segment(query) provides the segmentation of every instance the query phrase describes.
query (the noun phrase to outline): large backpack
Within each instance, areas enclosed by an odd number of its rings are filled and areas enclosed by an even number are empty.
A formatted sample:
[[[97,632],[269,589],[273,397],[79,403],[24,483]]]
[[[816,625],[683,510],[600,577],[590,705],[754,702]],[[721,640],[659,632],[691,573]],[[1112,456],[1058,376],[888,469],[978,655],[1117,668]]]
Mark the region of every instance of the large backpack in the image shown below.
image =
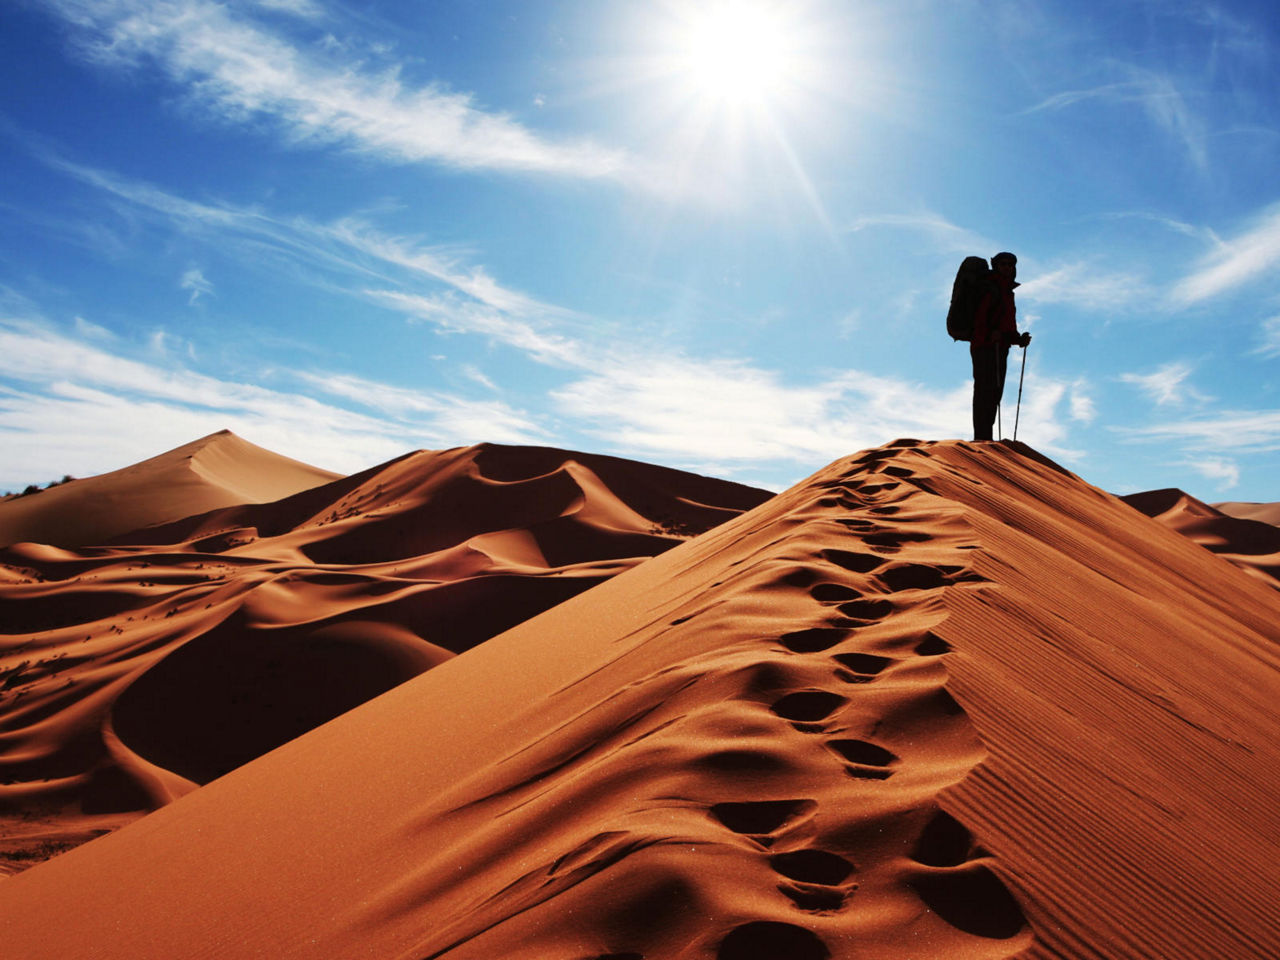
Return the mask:
[[[955,340],[972,340],[976,312],[983,295],[989,291],[992,281],[991,271],[986,260],[977,256],[968,256],[962,261],[954,280],[950,305],[947,317],[947,333]]]

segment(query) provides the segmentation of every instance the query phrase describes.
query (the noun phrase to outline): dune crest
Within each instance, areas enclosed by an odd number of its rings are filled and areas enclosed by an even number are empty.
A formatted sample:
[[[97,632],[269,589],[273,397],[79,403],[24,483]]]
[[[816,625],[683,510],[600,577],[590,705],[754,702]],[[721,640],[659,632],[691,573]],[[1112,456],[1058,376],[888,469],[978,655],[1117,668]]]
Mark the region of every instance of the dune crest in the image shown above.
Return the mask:
[[[542,958],[740,960],[854,958],[1275,957],[1280,951],[1273,903],[1280,870],[1271,854],[1280,789],[1278,593],[1021,445],[899,442],[840,461],[779,496],[508,631],[119,831],[0,883],[0,920],[8,943],[30,960],[60,957],[89,942],[99,958],[237,957]]]
[[[128,531],[239,503],[273,501],[338,478],[337,474],[276,454],[223,430],[119,470],[73,481],[26,496],[0,501],[0,547],[24,541],[70,547],[102,543]]]
[[[514,625],[772,496],[764,491],[641,463],[548,449],[485,446],[420,452],[270,503],[243,503],[126,534],[111,545],[72,549],[23,542],[0,552],[0,601],[6,610],[0,651],[0,871],[17,871],[153,810]],[[207,475],[231,476],[224,454],[240,446],[221,438],[185,447]],[[158,474],[145,463],[135,472],[144,493]],[[115,490],[134,494],[118,477]]]
[[[1273,504],[1230,504],[1208,505],[1178,489],[1168,488],[1127,495],[1121,498],[1133,507],[1239,567],[1269,585],[1280,587],[1280,529],[1270,517],[1280,518]]]

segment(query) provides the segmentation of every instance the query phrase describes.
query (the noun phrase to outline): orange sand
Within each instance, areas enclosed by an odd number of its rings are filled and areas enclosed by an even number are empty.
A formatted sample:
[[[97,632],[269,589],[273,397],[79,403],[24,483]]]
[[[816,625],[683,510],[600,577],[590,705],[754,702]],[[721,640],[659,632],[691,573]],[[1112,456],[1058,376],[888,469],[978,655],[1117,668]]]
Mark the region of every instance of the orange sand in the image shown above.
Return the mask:
[[[488,960],[935,958],[1273,958],[1279,955],[1277,829],[1280,825],[1279,592],[1019,445],[900,442],[836,463],[776,498],[527,621],[118,831],[0,883],[0,942],[20,958],[354,958]]]
[[[131,466],[102,475],[76,480],[31,495],[0,500],[0,547],[26,541],[69,547],[101,543],[128,531],[235,504],[272,501],[338,479],[339,475],[272,453],[224,430]]]
[[[763,491],[643,464],[540,448],[482,446],[441,452],[420,452],[272,503],[233,506],[125,535],[114,546],[68,549],[22,542],[0,552],[0,869],[10,873],[123,825],[484,640],[771,496]],[[204,504],[208,490],[184,483],[191,463],[217,466],[244,496],[272,489],[257,473],[277,471],[279,459],[224,432],[131,468],[50,491],[91,491],[113,502],[143,502],[150,493],[173,515],[185,494]],[[156,491],[175,463],[184,479],[177,490]],[[92,503],[75,503],[68,516],[92,516]]]
[[[1124,496],[1124,500],[1137,509],[1227,560],[1269,585],[1280,586],[1280,528],[1266,517],[1277,517],[1275,504],[1222,504],[1212,507],[1177,489],[1164,489]]]

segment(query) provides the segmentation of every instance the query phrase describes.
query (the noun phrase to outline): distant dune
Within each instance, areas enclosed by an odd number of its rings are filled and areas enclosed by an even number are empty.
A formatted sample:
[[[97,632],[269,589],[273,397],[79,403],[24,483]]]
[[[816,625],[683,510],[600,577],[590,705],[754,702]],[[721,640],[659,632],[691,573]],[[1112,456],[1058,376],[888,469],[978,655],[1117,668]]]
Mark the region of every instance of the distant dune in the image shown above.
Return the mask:
[[[1280,529],[1270,517],[1280,518],[1280,504],[1222,504],[1210,506],[1178,489],[1170,488],[1129,495],[1121,498],[1132,506],[1272,586],[1280,587]]]
[[[1229,516],[1238,518],[1264,522],[1274,526],[1280,526],[1280,502],[1259,503],[1255,502],[1220,502],[1212,505],[1215,509]]]
[[[768,492],[641,463],[543,448],[482,446],[416,454],[268,503],[249,502],[187,517],[214,496],[260,497],[307,474],[225,432],[121,471],[68,486],[63,531],[71,542],[87,540],[69,526],[76,517],[96,530],[91,491],[109,489],[116,503],[138,504],[152,521],[165,514],[185,518],[120,536],[111,545],[71,549],[23,542],[0,553],[0,870],[16,871],[140,816],[551,606],[768,499]]]
[[[69,547],[99,544],[128,531],[235,504],[273,501],[336,479],[339,475],[275,454],[224,430],[125,468],[89,478],[80,479],[29,495],[0,501],[0,546],[26,541]]]
[[[531,618],[126,827],[0,882],[0,943],[23,960],[171,960],[176,957],[446,960],[995,960],[999,958],[1257,958],[1280,957],[1275,839],[1280,828],[1280,592],[1021,445],[902,441],[841,460],[782,494]],[[489,447],[441,454],[440,475],[466,479],[456,501],[470,503],[477,486],[532,483],[560,513],[542,535],[504,539],[489,560],[528,569],[570,540],[557,525],[575,504],[593,527],[628,516],[611,498],[596,509],[582,462],[536,477],[486,464]],[[263,633],[345,605],[379,607],[406,590],[391,570],[419,562],[405,554],[354,580],[317,565],[304,610],[268,581],[246,619]],[[316,515],[353,549],[390,539],[392,552],[449,549],[426,531],[381,524],[398,499],[398,461],[381,483]],[[239,587],[198,583],[174,616],[176,633],[218,593]],[[293,523],[278,548],[304,553],[325,542],[311,525]],[[242,536],[200,521],[191,536]],[[217,562],[237,565],[250,533]]]

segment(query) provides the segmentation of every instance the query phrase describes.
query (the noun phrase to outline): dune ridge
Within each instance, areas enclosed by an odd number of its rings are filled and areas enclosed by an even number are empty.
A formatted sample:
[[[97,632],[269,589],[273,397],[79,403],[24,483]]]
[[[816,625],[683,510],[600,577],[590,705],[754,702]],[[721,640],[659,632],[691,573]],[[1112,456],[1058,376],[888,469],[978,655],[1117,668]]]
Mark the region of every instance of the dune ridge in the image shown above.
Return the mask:
[[[26,541],[68,547],[102,543],[128,531],[239,503],[272,501],[337,479],[339,475],[271,452],[224,429],[125,468],[49,488],[35,494],[0,501],[0,547]]]
[[[976,958],[1276,957],[1280,941],[1271,913],[1280,870],[1270,853],[1280,795],[1280,722],[1270,708],[1280,690],[1277,592],[1021,445],[900,442],[840,461],[778,497],[521,624],[116,833],[0,883],[0,932],[33,960],[88,943],[95,958],[227,957],[546,958]]]
[[[533,615],[771,496],[766,491],[629,461],[549,449],[484,445],[445,451],[422,451],[271,503],[243,503],[126,534],[111,545],[70,549],[23,542],[0,552],[0,747],[0,870],[14,871],[135,819]],[[219,441],[220,458],[211,465],[225,476],[249,475],[261,456],[239,466],[229,458],[243,447]],[[156,474],[137,470],[147,490]]]
[[[1234,564],[1267,585],[1280,586],[1280,529],[1270,517],[1276,517],[1275,504],[1222,504],[1212,507],[1176,488],[1168,488],[1128,495],[1121,498],[1131,506]],[[1224,512],[1223,507],[1229,508],[1236,513]]]

